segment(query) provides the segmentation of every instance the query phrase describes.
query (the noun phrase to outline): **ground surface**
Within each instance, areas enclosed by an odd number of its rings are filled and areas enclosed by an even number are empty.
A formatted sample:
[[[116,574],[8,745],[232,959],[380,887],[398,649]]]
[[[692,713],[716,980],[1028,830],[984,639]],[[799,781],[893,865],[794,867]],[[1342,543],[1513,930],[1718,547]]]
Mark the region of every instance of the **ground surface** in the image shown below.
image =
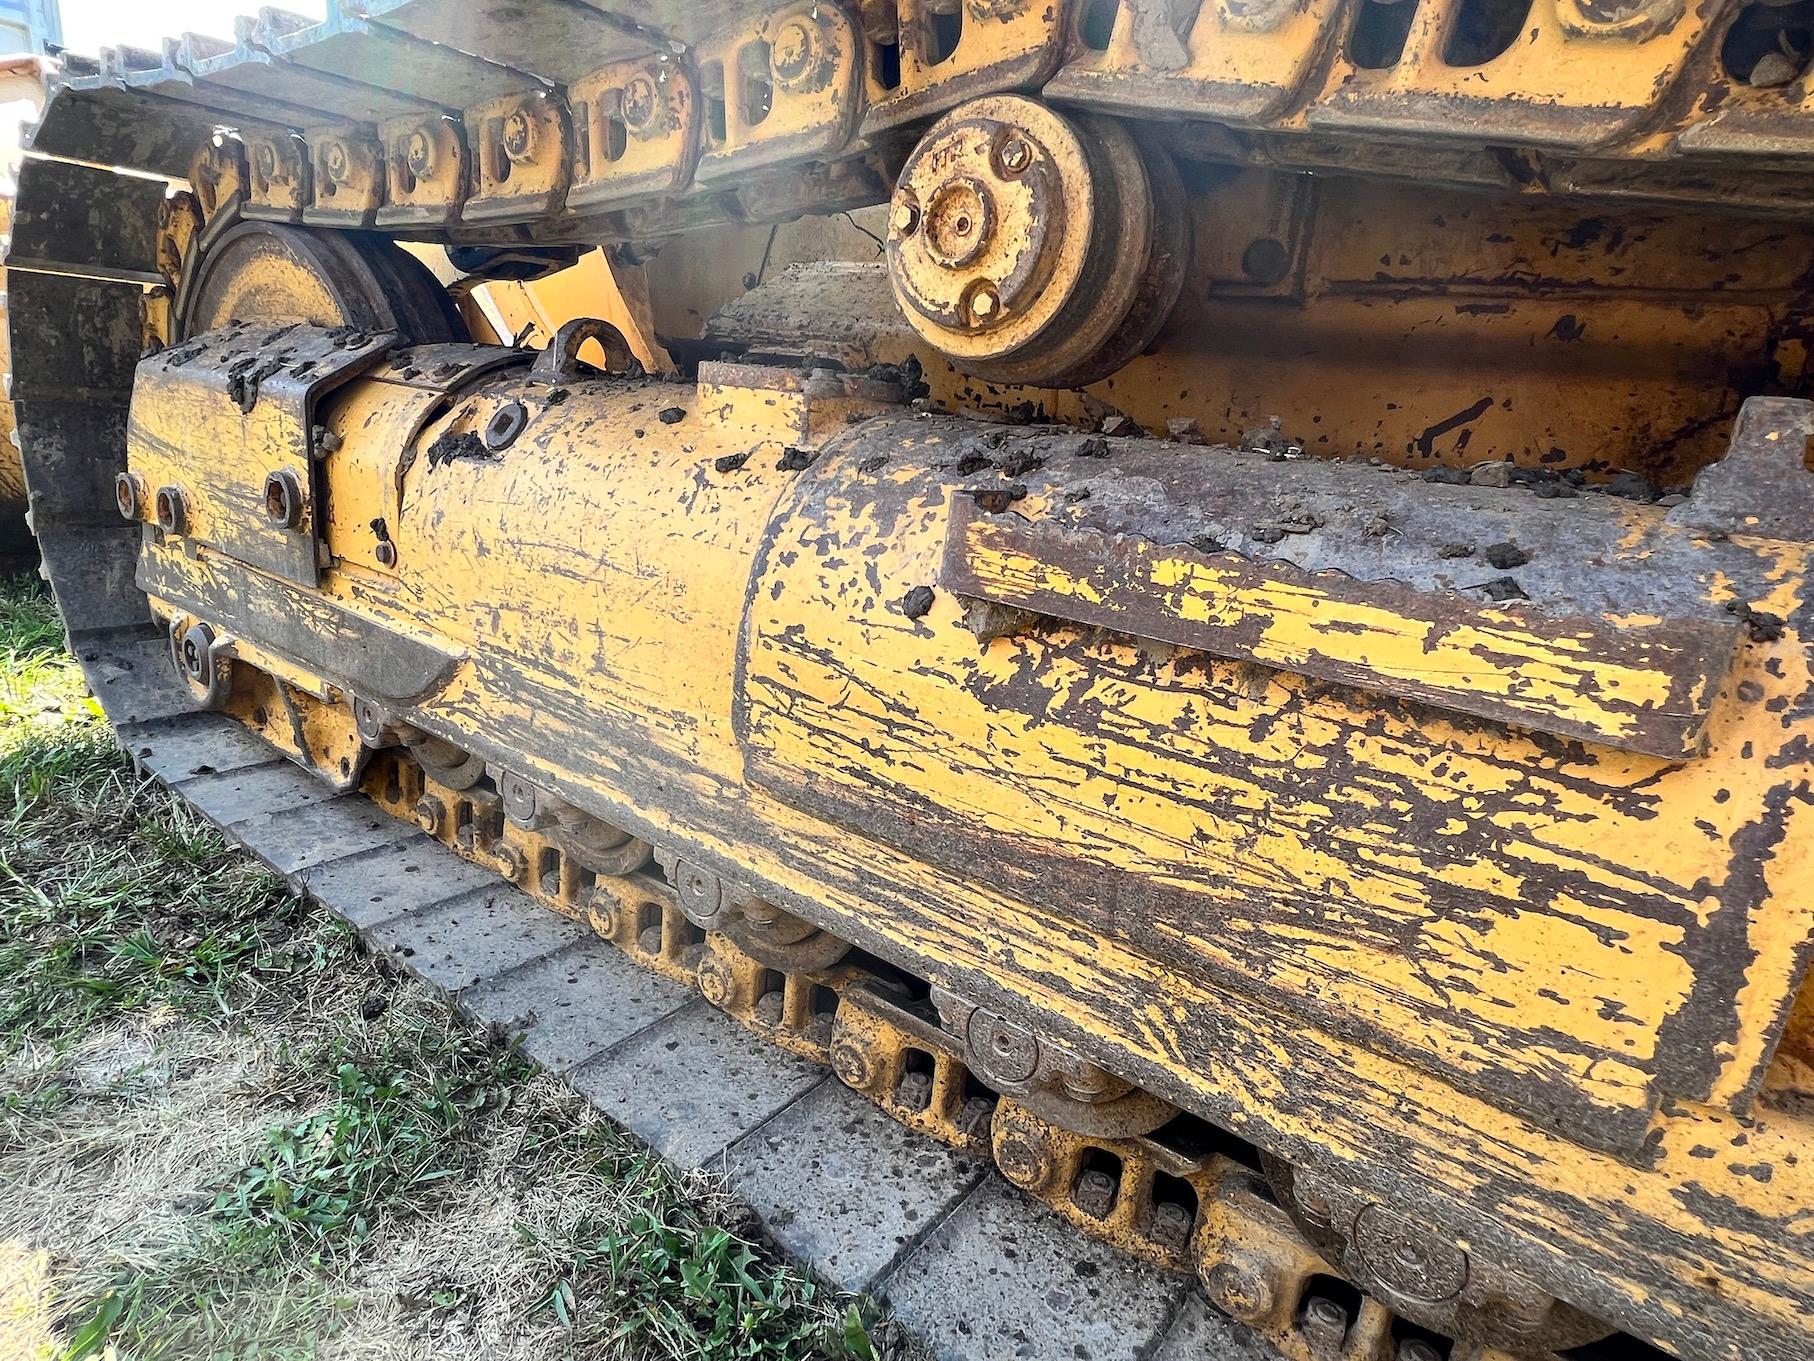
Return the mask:
[[[382,969],[342,922],[304,904],[170,797],[136,777],[115,749],[65,652],[49,600],[31,583],[0,586],[0,1361],[117,1357],[862,1358],[889,1351],[868,1307],[821,1288],[746,1237],[749,1221],[711,1181],[681,1176],[419,984]]]

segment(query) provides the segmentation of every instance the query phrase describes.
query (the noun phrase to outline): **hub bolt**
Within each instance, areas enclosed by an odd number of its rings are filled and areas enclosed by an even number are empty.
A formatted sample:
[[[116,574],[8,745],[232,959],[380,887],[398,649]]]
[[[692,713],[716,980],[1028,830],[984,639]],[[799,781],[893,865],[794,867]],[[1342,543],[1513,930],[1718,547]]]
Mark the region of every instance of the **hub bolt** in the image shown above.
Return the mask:
[[[868,1091],[875,1081],[875,1073],[862,1049],[849,1040],[841,1040],[832,1046],[829,1057],[835,1075],[846,1085],[857,1091]]]
[[[533,139],[532,124],[527,110],[518,109],[509,116],[505,123],[503,138],[503,148],[507,157],[514,163],[526,162],[530,157]]]
[[[629,128],[639,130],[646,128],[653,122],[659,103],[656,85],[647,74],[637,74],[628,82],[623,91],[621,107],[623,121]]]
[[[428,177],[433,169],[433,142],[425,129],[417,129],[410,134],[406,151],[406,163],[410,173],[419,179]]]
[[[440,835],[446,814],[445,804],[437,797],[428,794],[418,801],[415,811],[415,819],[418,826],[426,833],[436,836]]]
[[[731,981],[729,969],[724,961],[716,955],[711,955],[701,962],[697,972],[697,985],[701,994],[708,1003],[715,1007],[724,1008],[731,994]]]
[[[919,208],[911,203],[903,201],[896,204],[891,217],[891,225],[897,234],[904,236],[912,236],[919,228],[921,217]]]
[[[995,1155],[998,1166],[1006,1178],[1027,1191],[1037,1193],[1050,1186],[1055,1171],[1052,1161],[1044,1149],[1037,1144],[1017,1135],[1010,1135],[1002,1138],[995,1148]]]
[[[1218,1264],[1209,1271],[1205,1279],[1206,1290],[1212,1302],[1235,1319],[1252,1324],[1267,1317],[1275,1306],[1278,1296],[1271,1270],[1248,1261],[1228,1260]]]
[[[1011,176],[1022,174],[1032,164],[1032,151],[1030,146],[1023,138],[1013,137],[1003,144],[999,154],[1000,167]]]

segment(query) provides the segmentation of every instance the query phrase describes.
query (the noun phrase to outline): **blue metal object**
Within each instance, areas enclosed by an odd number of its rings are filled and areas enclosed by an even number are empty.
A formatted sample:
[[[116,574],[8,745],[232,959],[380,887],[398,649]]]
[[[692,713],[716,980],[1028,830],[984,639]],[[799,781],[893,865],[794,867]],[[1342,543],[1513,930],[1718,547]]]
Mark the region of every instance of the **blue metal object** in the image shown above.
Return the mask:
[[[48,47],[60,46],[62,34],[58,0],[0,0],[0,52],[23,52],[44,53]]]

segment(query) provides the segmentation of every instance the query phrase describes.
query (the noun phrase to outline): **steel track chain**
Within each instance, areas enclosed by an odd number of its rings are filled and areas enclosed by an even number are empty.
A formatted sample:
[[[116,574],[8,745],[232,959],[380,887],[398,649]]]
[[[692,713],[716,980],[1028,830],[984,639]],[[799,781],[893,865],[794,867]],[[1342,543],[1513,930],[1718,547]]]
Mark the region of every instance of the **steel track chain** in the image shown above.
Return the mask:
[[[1005,91],[1039,89],[1069,106],[1180,124],[1174,140],[1203,158],[1569,193],[1634,194],[1806,212],[1814,120],[1791,61],[1770,44],[1771,6],[1686,7],[1676,0],[1606,6],[1564,0],[1520,42],[1495,53],[1459,53],[1439,41],[1477,0],[1435,0],[1394,53],[1362,51],[1373,8],[1362,0],[1177,7],[1165,0],[1053,5],[1027,0],[736,1],[725,6],[596,4],[514,8],[507,24],[463,0],[333,0],[322,22],[268,8],[238,24],[232,43],[187,34],[154,50],[107,48],[98,61],[71,60],[60,79],[80,95],[148,101],[159,116],[236,128],[251,216],[323,226],[464,239],[642,240],[718,221],[769,222],[883,199],[905,135],[965,101]],[[1593,70],[1592,89],[1570,73]]]
[[[1252,1148],[1187,1115],[1150,1137],[1100,1140],[1070,1132],[988,1088],[968,1070],[961,1041],[940,1027],[925,984],[871,959],[801,973],[771,968],[746,953],[728,935],[696,926],[681,910],[676,889],[654,866],[621,876],[599,876],[583,868],[548,835],[513,824],[490,788],[458,790],[439,784],[402,748],[376,752],[362,791],[390,816],[413,823],[470,862],[488,868],[555,912],[586,923],[639,967],[697,990],[706,1001],[770,1043],[823,1066],[897,1122],[950,1147],[993,1162],[1005,1179],[1086,1234],[1169,1273],[1201,1279],[1212,1301],[1294,1361],[1559,1361],[1551,1352],[1521,1357],[1440,1337],[1410,1324],[1342,1279],[1298,1233],[1268,1187]]]

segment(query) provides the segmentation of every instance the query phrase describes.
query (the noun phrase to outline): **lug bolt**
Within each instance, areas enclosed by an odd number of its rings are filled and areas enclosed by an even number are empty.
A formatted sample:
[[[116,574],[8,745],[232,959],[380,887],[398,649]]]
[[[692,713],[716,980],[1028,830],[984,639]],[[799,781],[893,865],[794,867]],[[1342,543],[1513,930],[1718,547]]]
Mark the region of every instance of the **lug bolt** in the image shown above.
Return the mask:
[[[1314,1346],[1322,1346],[1332,1349],[1339,1348],[1346,1335],[1350,1317],[1340,1303],[1327,1297],[1317,1296],[1306,1301],[1302,1326],[1302,1330]]]
[[[718,955],[711,955],[701,962],[696,977],[697,987],[706,1001],[715,1007],[723,1008],[731,996],[731,981],[728,967]]]
[[[1006,1178],[1021,1188],[1034,1193],[1041,1192],[1051,1184],[1055,1170],[1051,1160],[1042,1147],[1017,1135],[1010,1135],[1001,1139],[994,1150],[998,1167]]]
[[[521,163],[529,158],[532,141],[532,127],[528,112],[519,108],[510,115],[505,124],[503,136],[503,148],[510,161]]]
[[[1268,1316],[1276,1305],[1277,1295],[1270,1271],[1246,1262],[1232,1260],[1219,1263],[1207,1273],[1205,1284],[1208,1295],[1216,1306],[1238,1320],[1253,1323]]]
[[[601,938],[614,939],[618,931],[620,922],[619,908],[616,898],[608,890],[595,888],[590,897],[587,908],[588,919],[593,929]]]
[[[641,130],[649,126],[655,116],[658,105],[658,98],[655,84],[647,75],[638,74],[629,81],[623,91],[621,109],[624,122],[631,129]]]
[[[896,1098],[901,1105],[912,1112],[922,1112],[930,1109],[932,1094],[932,1075],[925,1072],[908,1072],[902,1076],[897,1087]]]
[[[1153,1210],[1150,1233],[1153,1240],[1168,1251],[1180,1252],[1188,1245],[1192,1223],[1192,1215],[1184,1206],[1174,1202],[1163,1202],[1156,1205]]]
[[[415,819],[418,826],[426,833],[436,836],[440,834],[446,814],[445,804],[438,798],[431,795],[420,798],[415,809]]]
[[[891,226],[898,235],[905,237],[914,235],[920,225],[921,215],[917,206],[907,202],[900,202],[894,207],[891,217]]]
[[[984,284],[975,291],[970,300],[969,310],[973,323],[984,322],[997,315],[1000,309],[1000,299],[993,285]]]
[[[866,1055],[855,1043],[845,1040],[833,1044],[829,1057],[835,1075],[846,1085],[857,1091],[867,1091],[875,1081],[875,1075]]]
[[[1026,170],[1032,162],[1032,151],[1028,143],[1019,137],[1015,137],[1008,140],[1001,148],[999,158],[1002,169],[1011,175],[1018,175]]]
[[[528,867],[527,859],[520,849],[512,845],[504,845],[495,852],[498,869],[502,876],[514,883],[520,883],[524,880]]]
[[[410,173],[419,179],[428,177],[433,167],[433,143],[426,131],[419,129],[410,134],[406,152],[406,162]]]

